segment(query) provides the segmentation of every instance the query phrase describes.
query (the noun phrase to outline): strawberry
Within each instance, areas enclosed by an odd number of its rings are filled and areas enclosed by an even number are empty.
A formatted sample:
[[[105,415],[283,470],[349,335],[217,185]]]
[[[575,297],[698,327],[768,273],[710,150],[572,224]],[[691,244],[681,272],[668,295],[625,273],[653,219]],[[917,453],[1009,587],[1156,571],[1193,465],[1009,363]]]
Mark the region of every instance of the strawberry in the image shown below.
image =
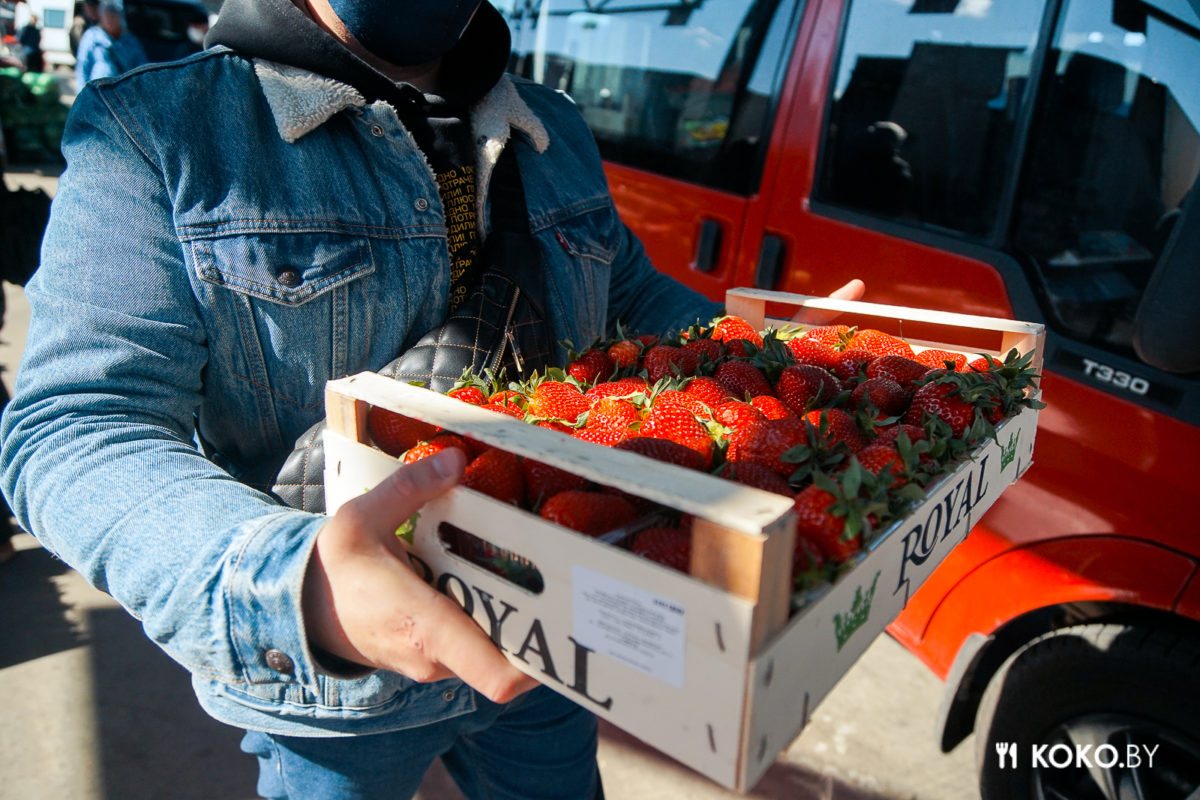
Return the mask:
[[[682,391],[671,389],[667,389],[658,393],[653,399],[654,405],[674,405],[685,409],[698,419],[706,420],[711,418],[711,408],[698,398]]]
[[[798,364],[805,364],[819,367],[831,370],[837,359],[837,350],[832,346],[813,338],[802,337],[788,340],[786,345]]]
[[[480,407],[486,410],[510,416],[517,419],[524,419],[525,413],[522,408],[514,403],[503,402],[495,403],[490,402]]]
[[[808,365],[795,365],[784,368],[775,386],[775,394],[788,409],[797,415],[801,415],[813,408],[829,405],[839,393],[841,388],[837,378],[827,370],[820,367]]]
[[[636,518],[636,512],[630,503],[617,495],[583,490],[567,490],[554,495],[543,502],[538,514],[544,519],[572,530],[594,537],[628,524]]]
[[[416,445],[404,453],[402,461],[406,464],[413,463],[450,447],[456,447],[469,457],[470,453],[470,448],[462,437],[455,434],[442,432],[436,435],[429,440]]]
[[[863,468],[874,475],[880,475],[886,468],[893,477],[889,488],[896,488],[907,482],[904,465],[899,453],[894,445],[888,442],[879,440],[864,448],[853,456]]]
[[[877,358],[867,364],[865,371],[867,378],[887,378],[908,389],[913,388],[917,380],[928,372],[931,367],[909,357],[893,355],[886,355]]]
[[[542,501],[563,491],[584,489],[589,481],[583,477],[533,459],[526,458],[521,460],[520,467],[524,488],[524,499],[527,507],[531,509],[537,508]]]
[[[690,533],[679,529],[667,527],[652,527],[640,531],[635,537],[631,546],[631,552],[684,573],[689,571],[692,546]]]
[[[884,377],[867,378],[852,391],[849,400],[850,407],[854,409],[866,410],[875,409],[878,413],[875,418],[898,416],[906,411],[911,397],[897,382]]]
[[[851,415],[842,409],[830,408],[810,411],[803,417],[804,421],[812,425],[817,431],[818,439],[825,449],[830,449],[842,443],[854,453],[866,446],[866,441]]]
[[[438,433],[438,428],[431,424],[405,416],[382,407],[372,406],[367,414],[367,428],[372,441],[381,450],[395,458],[419,443],[433,438]]]
[[[710,335],[712,339],[728,344],[738,340],[747,340],[759,349],[763,346],[763,338],[747,321],[739,317],[730,315],[715,320]]]
[[[571,435],[575,438],[592,443],[611,447],[631,436],[637,436],[636,432],[629,430],[617,430],[601,426],[589,427],[574,430]]]
[[[707,430],[694,414],[681,406],[657,403],[651,409],[640,429],[640,435],[654,438],[667,439],[685,446],[699,453],[704,459],[705,470],[711,465],[713,453],[713,441]]]
[[[606,353],[616,367],[625,368],[635,365],[641,352],[641,344],[635,340],[627,339],[622,339],[615,342],[608,347]]]
[[[630,401],[616,397],[602,397],[592,405],[587,417],[586,428],[599,427],[620,431],[627,431],[640,420],[637,407]]]
[[[693,352],[685,351],[678,347],[670,345],[657,345],[649,349],[644,358],[643,365],[647,373],[649,383],[654,384],[663,379],[673,377],[678,374],[683,376],[694,375],[699,366],[699,356]]]
[[[765,420],[766,416],[751,404],[736,400],[728,400],[714,409],[714,419],[722,425],[732,430],[738,429],[753,421]]]
[[[847,344],[847,349],[861,349],[869,352],[876,356],[891,355],[910,357],[914,355],[912,348],[904,341],[896,337],[874,329],[860,329],[852,335]]]
[[[483,405],[488,401],[483,392],[478,386],[469,385],[452,390],[447,393],[448,396],[473,405]]]
[[[698,376],[689,381],[683,390],[685,394],[694,398],[711,408],[715,408],[730,398],[729,393],[719,381],[712,377]]]
[[[690,340],[682,345],[681,349],[695,355],[699,358],[699,363],[708,362],[715,363],[725,354],[721,343],[710,338],[701,337]]]
[[[775,396],[764,373],[748,361],[738,360],[725,361],[718,366],[714,376],[734,399],[743,399],[756,397],[764,395]]]
[[[1002,368],[1004,366],[1002,362],[993,357],[987,356],[981,356],[969,362],[966,367],[966,370],[978,372],[988,372],[993,370]]]
[[[592,404],[602,397],[623,397],[638,393],[644,393],[648,391],[646,380],[640,377],[632,376],[613,381],[596,384],[585,392],[585,398]]]
[[[701,454],[689,447],[667,439],[646,437],[635,437],[625,439],[614,446],[614,449],[632,452],[660,461],[695,470],[702,470],[705,466],[704,459]]]
[[[886,426],[879,429],[876,441],[887,441],[893,443],[897,441],[901,433],[905,434],[912,443],[918,442],[926,439],[926,432],[924,428],[918,425],[902,422],[898,424]]]
[[[609,378],[617,367],[605,350],[595,349],[590,349],[571,362],[567,370],[568,375],[583,384],[591,384],[599,380]]]
[[[506,503],[519,505],[524,496],[524,486],[517,456],[506,451],[491,447],[473,459],[465,469],[462,481],[463,485]]]
[[[542,380],[529,397],[526,409],[529,415],[545,419],[559,419],[572,424],[589,408],[589,403],[580,389],[572,384],[550,380]]]
[[[487,397],[487,404],[496,404],[524,408],[527,401],[527,397],[519,391],[513,390],[499,390],[494,392]]]
[[[963,395],[958,384],[950,380],[945,380],[946,371],[940,370],[942,377],[933,379],[918,388],[914,394],[911,404],[902,421],[914,425],[921,425],[925,413],[930,414],[948,424],[954,437],[961,437],[974,420],[976,407]]]
[[[747,461],[765,466],[785,478],[789,477],[796,469],[796,464],[781,458],[792,448],[806,443],[806,423],[794,416],[785,419],[771,420],[749,424],[731,434],[726,459],[732,462]]]
[[[748,461],[741,461],[727,465],[728,470],[725,477],[738,483],[762,490],[790,497],[793,496],[793,491],[787,481],[775,471],[763,465]]]
[[[575,428],[559,420],[539,420],[533,423],[533,424],[539,427],[570,435],[574,432]]]
[[[845,537],[846,518],[832,513],[837,500],[833,494],[811,484],[795,496],[794,507],[797,520],[797,536],[814,545],[825,558],[840,563],[847,561],[861,551],[861,535]]]
[[[867,364],[874,360],[876,356],[868,351],[859,349],[848,349],[840,352],[833,368],[833,373],[842,381],[843,386],[856,381],[863,372]]]
[[[752,398],[749,402],[754,408],[758,410],[768,419],[784,419],[796,416],[777,398],[772,395],[764,395]]]
[[[946,362],[952,362],[951,370],[962,371],[966,366],[967,360],[965,356],[961,354],[939,349],[927,349],[915,354],[915,360],[932,368],[943,369],[947,368]]]
[[[827,325],[810,329],[805,333],[803,338],[813,340],[829,346],[837,350],[843,349],[844,344],[848,337],[852,335],[851,327],[844,325]]]

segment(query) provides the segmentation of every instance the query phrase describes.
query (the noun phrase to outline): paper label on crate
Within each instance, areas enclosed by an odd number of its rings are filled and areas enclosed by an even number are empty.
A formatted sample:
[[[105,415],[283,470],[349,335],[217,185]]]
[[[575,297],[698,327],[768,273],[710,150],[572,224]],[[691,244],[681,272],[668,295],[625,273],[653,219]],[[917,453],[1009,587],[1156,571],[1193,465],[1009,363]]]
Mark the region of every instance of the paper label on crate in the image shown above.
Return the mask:
[[[572,571],[573,587],[573,623],[575,640],[589,649],[617,660],[678,688],[684,686],[685,634],[685,610],[674,601],[583,567],[574,566]]]

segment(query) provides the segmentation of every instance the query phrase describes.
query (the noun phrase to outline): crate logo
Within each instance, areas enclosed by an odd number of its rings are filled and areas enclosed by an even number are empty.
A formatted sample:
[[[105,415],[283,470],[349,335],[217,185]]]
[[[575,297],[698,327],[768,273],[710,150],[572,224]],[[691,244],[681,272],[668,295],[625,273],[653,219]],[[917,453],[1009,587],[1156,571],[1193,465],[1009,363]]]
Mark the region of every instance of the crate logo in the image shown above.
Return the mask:
[[[856,587],[853,603],[850,610],[844,615],[836,612],[833,619],[838,652],[842,649],[853,633],[861,627],[868,619],[873,598],[876,590],[876,586],[881,573],[877,571],[869,588],[864,594],[862,586]]]
[[[1159,744],[1151,745],[1128,743],[1123,749],[1108,743],[1099,745],[1058,743],[1053,745],[1043,744],[1029,744],[1029,759],[1026,763],[1033,768],[1042,770],[1055,769],[1138,769],[1143,768],[1152,769]],[[1020,768],[1022,762],[1019,743],[998,741],[994,743],[999,768],[1003,770]]]
[[[1016,457],[1018,443],[1020,431],[1018,430],[1010,435],[1008,443],[1001,448],[1001,470],[1006,469]]]
[[[982,457],[953,486],[946,490],[940,502],[931,504],[923,520],[917,521],[904,533],[901,542],[902,551],[898,582],[893,595],[905,592],[906,604],[911,592],[911,579],[908,569],[920,567],[954,532],[961,531],[961,538],[965,538],[972,526],[972,512],[975,506],[980,505],[988,494],[989,484],[986,479],[990,454]]]

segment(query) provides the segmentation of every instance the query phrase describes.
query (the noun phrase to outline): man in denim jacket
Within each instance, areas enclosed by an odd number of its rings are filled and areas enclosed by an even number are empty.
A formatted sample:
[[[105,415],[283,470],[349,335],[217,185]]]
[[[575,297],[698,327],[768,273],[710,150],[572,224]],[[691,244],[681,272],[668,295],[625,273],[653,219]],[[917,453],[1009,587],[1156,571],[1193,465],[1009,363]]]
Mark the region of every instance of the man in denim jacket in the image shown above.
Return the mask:
[[[457,450],[413,464],[330,518],[289,509],[265,491],[296,438],[322,416],[325,381],[387,364],[443,319],[477,272],[479,246],[489,233],[488,184],[501,151],[514,151],[541,262],[550,340],[593,341],[618,321],[643,332],[674,330],[717,313],[717,306],[655,271],[614,208],[591,134],[568,98],[543,86],[503,76],[509,45],[507,26],[490,4],[468,0],[226,0],[205,51],[178,63],[152,65],[87,85],[76,99],[63,146],[68,163],[52,213],[40,270],[26,288],[33,316],[15,394],[1,425],[3,488],[24,528],[141,620],[148,636],[191,673],[198,700],[213,717],[247,731],[242,748],[260,758],[260,794],[270,798],[408,797],[438,755],[469,797],[540,799],[601,797],[594,716],[516,671],[470,618],[408,570],[393,535],[398,524],[457,480],[464,466]]]

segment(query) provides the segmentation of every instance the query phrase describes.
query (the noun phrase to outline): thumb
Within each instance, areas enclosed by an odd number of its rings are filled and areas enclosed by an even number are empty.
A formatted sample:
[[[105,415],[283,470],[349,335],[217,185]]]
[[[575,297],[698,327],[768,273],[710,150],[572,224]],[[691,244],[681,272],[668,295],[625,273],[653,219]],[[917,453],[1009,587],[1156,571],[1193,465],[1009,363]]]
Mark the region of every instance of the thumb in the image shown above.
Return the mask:
[[[401,466],[372,490],[352,501],[354,514],[360,528],[378,532],[392,533],[429,501],[442,494],[458,482],[464,470],[466,461],[465,454],[456,447],[450,447],[424,459]]]

